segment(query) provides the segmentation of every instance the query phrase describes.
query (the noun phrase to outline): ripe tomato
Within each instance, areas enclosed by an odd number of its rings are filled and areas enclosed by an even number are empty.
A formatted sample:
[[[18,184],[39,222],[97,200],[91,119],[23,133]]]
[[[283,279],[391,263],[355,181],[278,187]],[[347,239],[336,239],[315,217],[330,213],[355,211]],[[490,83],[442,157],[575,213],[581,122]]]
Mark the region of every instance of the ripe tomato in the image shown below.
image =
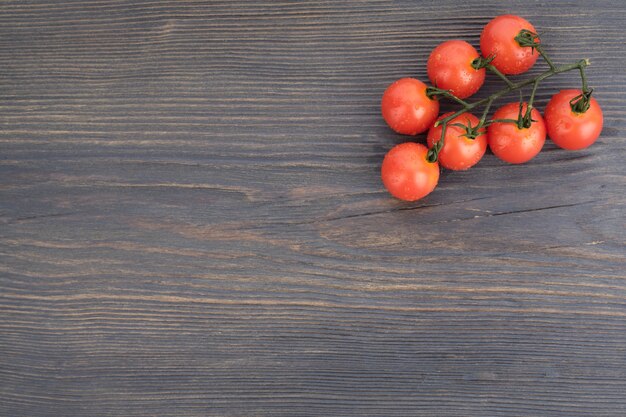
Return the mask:
[[[410,135],[415,135],[423,132],[427,130],[437,117],[439,110],[439,102],[435,99],[429,98],[426,93],[427,85],[418,80],[411,78],[403,78],[396,81],[389,86],[384,93],[382,99],[382,114],[384,119],[391,128],[398,133]]]
[[[497,122],[488,126],[488,140],[489,146],[493,153],[499,158],[509,163],[518,164],[527,162],[538,154],[544,145],[546,136],[546,129],[544,121],[541,115],[537,109],[533,108],[531,112],[531,117],[534,120],[529,128],[518,128],[517,123]],[[493,119],[518,119],[519,103],[515,102],[503,106],[494,113]],[[521,112],[526,113],[527,104],[525,102]]]
[[[520,17],[512,15],[501,15],[490,21],[484,28],[481,34],[480,41],[480,46],[482,54],[485,58],[495,55],[495,57],[491,63],[494,66],[502,73],[511,75],[520,74],[530,69],[534,64],[540,54],[533,48],[529,47],[521,47],[515,39],[515,38],[523,28],[536,34],[535,28],[526,20]]]
[[[462,99],[469,97],[478,91],[484,82],[486,70],[484,68],[477,70],[472,67],[472,63],[479,55],[475,48],[467,42],[460,40],[452,40],[441,43],[433,50],[427,62],[427,70],[428,76],[432,84],[440,89],[450,90],[453,94]]]
[[[487,137],[485,127],[481,128],[474,139],[464,136],[468,132],[463,127],[452,125],[459,123],[465,125],[471,124],[472,127],[476,127],[479,123],[479,119],[475,116],[469,113],[465,113],[450,120],[448,123],[444,139],[444,145],[438,155],[438,162],[444,167],[453,170],[466,170],[478,163],[486,151],[487,143]],[[442,126],[432,126],[429,131],[427,137],[428,146],[431,147],[441,139]],[[450,116],[452,111],[441,116],[440,119]]]
[[[427,195],[434,190],[438,182],[439,176],[439,164],[428,162],[426,158],[428,150],[424,145],[411,142],[407,142],[395,146],[386,154],[382,164],[381,175],[383,183],[387,190],[395,197],[402,200],[411,201],[417,200]]]
[[[562,90],[551,98],[545,110],[545,119],[548,135],[556,145],[562,148],[570,150],[577,150],[585,148],[594,143],[599,136],[603,125],[603,115],[600,107],[595,98],[591,97],[589,104],[589,108],[583,113],[578,113],[573,111],[570,105],[570,101],[583,93],[579,90]]]

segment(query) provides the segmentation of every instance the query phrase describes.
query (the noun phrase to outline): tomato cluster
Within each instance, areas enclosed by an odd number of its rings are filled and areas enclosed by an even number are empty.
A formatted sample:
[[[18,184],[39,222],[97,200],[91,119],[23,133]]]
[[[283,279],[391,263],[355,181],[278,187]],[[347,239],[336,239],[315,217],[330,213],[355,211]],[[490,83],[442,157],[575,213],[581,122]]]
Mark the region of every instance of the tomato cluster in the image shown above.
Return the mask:
[[[400,134],[415,135],[428,131],[427,146],[411,142],[398,145],[391,149],[384,158],[381,171],[383,184],[393,196],[403,200],[414,201],[427,195],[434,190],[439,180],[440,166],[452,170],[466,170],[478,163],[489,147],[495,156],[506,162],[517,164],[528,162],[540,152],[548,135],[557,146],[571,150],[583,149],[595,142],[602,130],[603,118],[600,107],[587,87],[582,66],[574,65],[559,69],[547,58],[533,26],[523,18],[504,14],[493,19],[484,28],[480,37],[481,56],[472,45],[464,41],[454,40],[443,42],[432,51],[427,61],[427,74],[434,88],[414,78],[403,78],[392,83],[383,94],[381,106],[383,118],[393,130]],[[508,84],[506,93],[534,83],[533,92],[529,101],[508,103],[496,110],[491,119],[487,120],[489,106],[502,93],[473,104],[463,101],[478,91],[484,83],[487,69],[494,72]],[[580,68],[583,85],[582,90],[564,90],[551,97],[543,115],[532,105],[536,87],[543,78],[575,68]],[[528,82],[515,84],[505,76],[520,74],[530,69],[541,54],[551,67],[549,72]],[[443,97],[451,98],[463,105],[463,110],[439,115],[439,99]],[[479,104],[487,104],[481,119],[469,113]]]

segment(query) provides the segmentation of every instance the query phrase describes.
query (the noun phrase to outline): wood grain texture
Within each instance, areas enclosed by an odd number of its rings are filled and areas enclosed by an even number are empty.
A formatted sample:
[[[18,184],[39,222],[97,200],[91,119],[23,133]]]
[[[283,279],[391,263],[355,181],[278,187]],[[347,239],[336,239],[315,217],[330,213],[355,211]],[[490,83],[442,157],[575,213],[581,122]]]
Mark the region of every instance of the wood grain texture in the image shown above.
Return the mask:
[[[587,1],[522,2],[392,1],[41,1],[0,0],[0,416],[626,416],[626,341],[625,182],[626,8],[621,0]],[[563,63],[590,57],[589,80],[605,113],[603,137],[587,151],[566,152],[549,143],[535,160],[523,166],[504,165],[491,154],[467,173],[444,172],[436,192],[414,204],[391,200],[380,184],[379,167],[385,151],[407,138],[389,132],[379,114],[380,93],[395,78],[410,75],[426,80],[425,63],[430,50],[441,40],[462,38],[477,46],[480,29],[493,15],[519,13],[534,23],[554,60]],[[576,73],[546,79],[538,95],[540,109],[556,90],[579,84]],[[491,76],[479,99],[502,85]]]

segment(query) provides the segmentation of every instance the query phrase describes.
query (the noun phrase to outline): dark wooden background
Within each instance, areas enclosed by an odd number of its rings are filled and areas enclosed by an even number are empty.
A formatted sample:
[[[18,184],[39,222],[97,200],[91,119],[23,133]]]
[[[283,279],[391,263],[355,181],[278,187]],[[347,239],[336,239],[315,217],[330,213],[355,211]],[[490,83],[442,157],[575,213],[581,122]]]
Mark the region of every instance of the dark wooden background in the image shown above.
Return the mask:
[[[626,78],[626,6],[621,0],[533,2],[387,1],[0,1],[0,416],[626,416],[625,108]],[[547,142],[543,153],[525,166],[504,165],[491,154],[469,172],[444,172],[436,192],[416,203],[402,203],[389,197],[378,178],[384,152],[408,138],[391,133],[379,115],[379,100],[386,85],[408,74],[425,80],[425,61],[431,49],[442,40],[462,38],[477,46],[481,28],[495,14],[519,13],[535,24],[554,59],[562,63],[590,57],[589,78],[605,114],[603,135],[591,149],[568,153]],[[578,86],[578,74],[570,73],[545,81],[539,94],[540,108],[557,89]],[[502,86],[492,76],[478,98]],[[531,73],[547,68],[542,62]]]

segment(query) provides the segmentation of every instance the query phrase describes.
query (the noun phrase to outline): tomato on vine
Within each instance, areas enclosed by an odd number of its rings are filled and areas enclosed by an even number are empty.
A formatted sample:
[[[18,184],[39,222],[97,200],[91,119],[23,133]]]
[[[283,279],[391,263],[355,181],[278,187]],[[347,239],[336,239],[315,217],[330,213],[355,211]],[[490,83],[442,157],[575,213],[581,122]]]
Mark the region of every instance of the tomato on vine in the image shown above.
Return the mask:
[[[408,142],[394,146],[385,156],[382,164],[381,173],[382,181],[387,190],[396,198],[407,201],[414,201],[424,197],[434,190],[438,182],[439,176],[439,164],[436,162],[432,163],[427,161],[426,157],[428,150],[424,145],[412,142]]]
[[[484,28],[480,37],[480,46],[482,54],[486,58],[493,57],[491,64],[501,72],[508,75],[514,75],[523,73],[530,69],[535,63],[539,55],[535,47],[521,46],[515,38],[520,34],[520,31],[525,30],[532,34],[536,33],[534,26],[524,19],[518,16],[512,15],[501,15],[491,20]],[[533,39],[533,43],[539,44],[539,39]]]
[[[484,68],[476,69],[472,66],[473,61],[480,57],[475,48],[467,42],[460,40],[450,40],[440,44],[433,50],[428,59],[427,64],[427,71],[429,79],[433,85],[444,90],[448,90],[458,98],[463,99],[471,96],[477,92],[483,84],[486,70]]]
[[[518,121],[520,116],[520,105],[516,101],[503,106],[496,111],[493,116],[493,120],[510,120],[506,121],[493,122],[488,128],[488,139],[489,147],[496,156],[502,160],[514,164],[519,164],[527,162],[536,156],[541,150],[545,142],[546,134],[546,129],[544,121],[541,115],[537,109],[532,108],[530,115],[530,127],[521,126]],[[526,114],[528,104],[524,103],[521,110],[521,114]]]
[[[562,90],[551,98],[545,110],[545,119],[548,136],[559,147],[570,150],[578,150],[586,148],[595,142],[601,133],[603,125],[603,113],[594,97],[587,97],[587,103],[578,102],[585,99],[581,90]],[[577,103],[581,108],[577,110]]]
[[[588,88],[585,70],[591,63],[587,58],[559,66],[549,58],[534,27],[525,19],[512,15],[502,15],[491,20],[483,29],[480,39],[481,55],[468,43],[460,40],[442,42],[431,52],[427,64],[427,74],[433,85],[429,87],[414,78],[403,78],[391,84],[384,93],[381,105],[382,115],[389,126],[398,133],[413,135],[429,130],[427,137],[428,148],[417,143],[405,143],[392,148],[385,157],[381,169],[382,181],[389,192],[399,199],[413,201],[428,195],[438,184],[440,166],[453,170],[466,170],[479,162],[488,146],[498,158],[513,164],[525,163],[535,157],[542,149],[548,133],[556,145],[566,149],[583,149],[596,141],[602,131],[603,117],[599,104],[591,96],[592,89]],[[580,71],[582,90],[564,90],[553,96],[546,109],[544,120],[541,114],[533,105],[539,85],[547,78],[572,70]],[[472,103],[464,100],[478,91],[484,82],[486,70],[492,72],[506,84],[504,88]],[[532,85],[528,103],[510,103],[497,110],[491,120],[487,117],[494,101],[514,91],[519,91]],[[521,74],[533,66],[540,55],[545,61],[550,69],[529,79],[513,82],[507,75]],[[435,122],[439,109],[439,100],[444,98],[456,102],[461,108],[443,115]],[[481,107],[483,112],[479,119],[470,113]]]
[[[484,127],[476,129],[480,122],[478,118],[470,113],[465,113],[448,120],[446,128],[443,147],[438,154],[438,162],[444,167],[453,170],[466,170],[478,163],[485,153],[487,146],[487,135]],[[427,143],[431,148],[440,141],[443,128],[443,126],[432,126],[427,135]],[[441,116],[438,120],[440,120],[454,114],[450,112]]]
[[[384,93],[382,99],[381,107],[383,118],[394,131],[401,134],[414,135],[421,133],[427,130],[437,117],[439,110],[439,102],[434,98],[430,98],[426,92],[427,86],[422,82],[413,78],[403,78],[396,81],[389,86]]]

